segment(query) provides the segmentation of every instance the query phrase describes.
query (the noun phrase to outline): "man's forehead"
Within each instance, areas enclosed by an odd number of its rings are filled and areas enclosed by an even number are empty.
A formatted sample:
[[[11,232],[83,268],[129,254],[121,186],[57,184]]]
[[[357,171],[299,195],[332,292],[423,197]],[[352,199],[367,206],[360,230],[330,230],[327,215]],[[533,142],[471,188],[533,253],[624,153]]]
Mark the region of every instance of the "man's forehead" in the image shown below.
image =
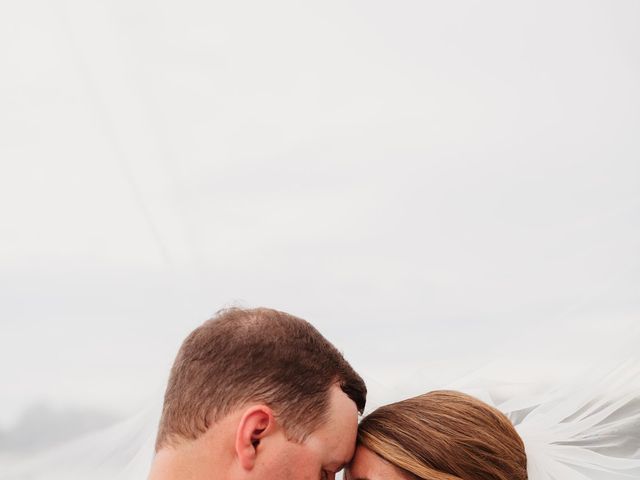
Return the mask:
[[[344,427],[348,430],[352,430],[355,434],[357,430],[358,418],[358,411],[355,402],[350,398],[341,389],[338,385],[333,385],[330,391],[329,417],[335,425]]]
[[[358,420],[358,412],[355,404],[337,385],[332,388],[330,395],[330,402],[328,414],[326,420],[322,426],[318,429],[319,439],[325,442],[325,445],[333,450],[333,454],[340,463],[346,463],[350,460],[354,453],[357,434]]]

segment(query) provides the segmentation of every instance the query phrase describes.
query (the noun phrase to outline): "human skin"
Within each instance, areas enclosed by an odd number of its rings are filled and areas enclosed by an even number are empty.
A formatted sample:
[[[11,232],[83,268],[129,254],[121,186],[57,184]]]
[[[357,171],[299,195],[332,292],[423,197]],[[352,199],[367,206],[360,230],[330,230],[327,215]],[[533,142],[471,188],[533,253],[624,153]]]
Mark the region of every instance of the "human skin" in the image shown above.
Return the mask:
[[[204,434],[196,440],[161,450],[156,455],[149,480],[253,480],[276,479],[299,480],[334,480],[335,476],[353,457],[357,433],[358,413],[356,404],[335,384],[329,391],[329,408],[323,422],[300,443],[288,438],[273,411],[267,406],[259,404],[244,406],[215,424]]]
[[[359,445],[356,450],[355,454],[351,463],[345,473],[345,480],[412,480],[407,475],[395,466],[380,457],[365,447]]]

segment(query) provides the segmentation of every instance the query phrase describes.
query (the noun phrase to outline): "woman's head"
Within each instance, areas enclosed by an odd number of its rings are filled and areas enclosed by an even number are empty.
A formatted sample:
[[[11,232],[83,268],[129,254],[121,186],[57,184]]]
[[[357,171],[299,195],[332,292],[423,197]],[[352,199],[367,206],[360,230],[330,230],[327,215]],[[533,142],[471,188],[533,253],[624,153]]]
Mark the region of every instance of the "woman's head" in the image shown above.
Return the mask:
[[[357,452],[347,475],[347,480],[403,480],[407,479],[442,480],[527,480],[526,457],[523,442],[506,416],[494,408],[466,394],[450,391],[435,391],[426,394],[381,407],[370,414],[360,423]]]

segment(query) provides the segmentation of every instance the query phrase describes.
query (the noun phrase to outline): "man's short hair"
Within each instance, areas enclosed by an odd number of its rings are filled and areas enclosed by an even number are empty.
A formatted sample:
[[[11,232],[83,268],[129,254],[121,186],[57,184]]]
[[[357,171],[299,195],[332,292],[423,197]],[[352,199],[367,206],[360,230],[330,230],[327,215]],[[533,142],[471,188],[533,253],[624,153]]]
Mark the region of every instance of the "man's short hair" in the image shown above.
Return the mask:
[[[253,402],[259,402],[270,406],[290,439],[300,441],[319,426],[328,412],[330,388],[336,383],[354,401],[360,414],[364,410],[366,399],[366,387],[363,380],[353,369],[338,350],[329,342],[307,321],[277,310],[263,308],[249,309],[232,308],[223,310],[192,332],[183,343],[172,368],[166,392],[156,445],[156,450],[184,439],[196,439],[214,423],[236,409]]]

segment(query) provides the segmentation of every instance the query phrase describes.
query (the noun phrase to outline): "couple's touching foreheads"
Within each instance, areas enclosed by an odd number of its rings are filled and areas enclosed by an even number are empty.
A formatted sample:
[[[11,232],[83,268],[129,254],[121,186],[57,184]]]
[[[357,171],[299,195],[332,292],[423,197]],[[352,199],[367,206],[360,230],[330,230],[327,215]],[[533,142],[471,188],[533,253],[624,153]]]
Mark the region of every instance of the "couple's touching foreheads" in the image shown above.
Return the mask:
[[[378,408],[358,422],[365,407],[367,391],[364,381],[337,349],[308,322],[283,312],[264,308],[251,309],[231,308],[222,311],[192,332],[182,345],[170,373],[149,480],[332,480],[344,467],[346,480],[396,480],[415,479],[442,480],[523,480],[527,478],[527,461],[523,442],[507,417],[493,407],[465,394],[451,391],[435,391]]]

